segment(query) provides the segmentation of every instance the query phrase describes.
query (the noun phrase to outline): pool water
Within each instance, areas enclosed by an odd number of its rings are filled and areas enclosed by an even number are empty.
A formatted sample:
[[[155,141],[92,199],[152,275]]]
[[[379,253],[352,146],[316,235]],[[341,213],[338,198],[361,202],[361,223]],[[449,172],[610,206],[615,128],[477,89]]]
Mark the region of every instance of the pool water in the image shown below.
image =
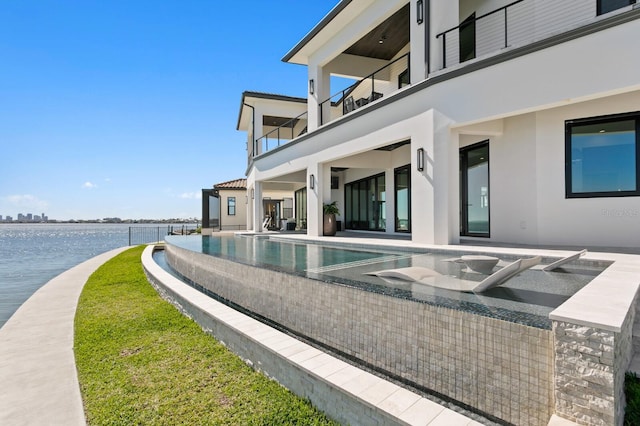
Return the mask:
[[[437,288],[421,283],[366,275],[372,272],[383,270],[417,266],[431,269],[441,274],[471,281],[481,281],[487,276],[468,270],[463,264],[447,261],[464,253],[395,250],[371,247],[361,248],[343,247],[251,236],[222,235],[218,236],[166,236],[167,243],[189,250],[227,259],[236,262],[302,276],[308,278],[350,286],[386,295],[475,313],[481,315],[550,330],[551,324],[548,315],[604,270],[606,266],[582,261],[569,264],[552,272],[530,269],[509,280],[501,286],[479,294],[461,292]],[[500,255],[501,261],[508,262],[515,260],[516,256]],[[548,259],[548,264],[555,259]]]

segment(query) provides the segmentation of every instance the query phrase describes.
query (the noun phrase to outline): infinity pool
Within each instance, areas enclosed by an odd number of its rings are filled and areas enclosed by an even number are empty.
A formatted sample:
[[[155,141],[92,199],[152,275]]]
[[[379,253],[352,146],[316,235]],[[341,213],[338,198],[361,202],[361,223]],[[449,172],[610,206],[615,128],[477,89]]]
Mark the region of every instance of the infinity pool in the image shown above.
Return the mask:
[[[606,264],[582,261],[574,262],[552,272],[545,272],[541,270],[528,270],[511,279],[501,286],[479,294],[458,292],[434,287],[421,283],[366,275],[381,270],[417,266],[431,269],[442,275],[478,282],[487,276],[469,270],[462,264],[449,261],[452,257],[460,256],[462,252],[389,249],[372,247],[352,248],[252,236],[222,235],[218,236],[166,236],[167,243],[192,251],[198,252],[244,264],[353,287],[398,298],[411,300],[473,313],[480,315],[546,329],[552,328],[549,313],[568,299],[606,268]],[[502,262],[516,260],[517,256],[499,255]],[[543,263],[551,263],[554,259],[543,259]]]

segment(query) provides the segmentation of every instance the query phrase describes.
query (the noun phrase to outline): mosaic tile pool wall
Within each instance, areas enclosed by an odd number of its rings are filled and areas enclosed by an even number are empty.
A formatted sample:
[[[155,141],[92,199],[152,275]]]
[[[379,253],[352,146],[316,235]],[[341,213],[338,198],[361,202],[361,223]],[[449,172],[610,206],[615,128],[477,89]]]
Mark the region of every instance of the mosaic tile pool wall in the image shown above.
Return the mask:
[[[184,249],[168,244],[165,250],[167,261],[176,271],[218,295],[283,326],[413,384],[431,390],[510,423],[524,425],[546,425],[553,412],[553,336],[550,330],[540,329],[441,307],[364,291],[346,286],[322,282],[266,269],[256,268]]]

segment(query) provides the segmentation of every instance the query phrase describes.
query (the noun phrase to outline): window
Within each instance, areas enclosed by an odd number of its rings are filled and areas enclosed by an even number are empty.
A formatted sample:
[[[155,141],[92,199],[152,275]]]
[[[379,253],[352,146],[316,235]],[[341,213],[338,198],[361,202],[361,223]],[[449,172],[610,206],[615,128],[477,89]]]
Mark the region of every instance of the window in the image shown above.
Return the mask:
[[[410,85],[410,81],[409,70],[407,69],[399,74],[398,79],[398,89],[400,89],[406,86]]]
[[[636,3],[636,0],[597,0],[597,15],[601,15]]]
[[[639,148],[640,112],[633,113],[566,121],[565,164],[566,198],[633,196],[640,196],[640,175],[638,166],[640,162]]]
[[[407,165],[394,170],[395,200],[395,232],[411,232],[411,190],[410,165]]]
[[[235,216],[236,212],[236,198],[234,197],[228,197],[227,200],[227,214],[230,216]]]
[[[297,227],[300,229],[307,229],[307,224],[306,222],[307,218],[307,192],[306,188],[302,188],[302,189],[295,191],[294,198],[295,196],[295,207],[296,213],[295,215]]]
[[[377,231],[385,231],[386,225],[386,217],[385,204],[386,200],[385,189],[385,174],[381,173],[361,180],[345,184],[345,227],[348,229],[353,229]]]
[[[284,198],[283,201],[283,218],[287,219],[292,218],[294,217],[293,208],[293,198]]]

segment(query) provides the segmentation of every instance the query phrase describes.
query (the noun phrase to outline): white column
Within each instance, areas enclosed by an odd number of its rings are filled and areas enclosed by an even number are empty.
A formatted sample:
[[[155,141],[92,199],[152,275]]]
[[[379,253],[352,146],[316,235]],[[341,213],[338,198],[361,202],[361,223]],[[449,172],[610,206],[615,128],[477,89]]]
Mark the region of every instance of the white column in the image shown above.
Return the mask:
[[[434,166],[434,243],[439,244],[454,244],[459,242],[459,219],[460,213],[459,198],[459,150],[458,135],[451,131],[450,127],[453,121],[437,111],[434,111],[434,144],[433,148]]]
[[[321,66],[309,64],[308,69],[309,88],[308,101],[308,130],[310,132],[318,128],[321,124],[329,121],[330,107],[330,103],[322,106],[323,114],[321,118],[320,103],[328,99],[330,95],[330,76]],[[311,83],[313,79],[313,94],[310,93]]]
[[[410,73],[411,84],[415,84],[423,80],[427,77],[426,62],[428,60],[425,56],[425,32],[429,29],[429,24],[426,19],[427,17],[428,0],[422,0],[422,10],[423,22],[420,24],[417,23],[417,0],[411,0],[410,5]]]
[[[253,209],[253,228],[254,232],[263,232],[262,223],[263,219],[264,219],[262,203],[262,185],[260,181],[256,181],[254,185],[251,202]]]
[[[459,193],[456,162],[458,158],[457,145],[452,141],[450,128],[451,120],[434,110],[422,114],[424,126],[423,131],[416,134],[411,141],[411,204],[412,240],[419,243],[430,244],[449,244],[459,240],[456,219],[459,214],[458,199]],[[417,157],[419,148],[424,149],[424,171],[417,170]]]
[[[323,201],[330,199],[330,173],[326,177],[324,172],[325,166],[316,163],[310,166],[307,170],[307,234],[313,236],[323,236]],[[314,188],[310,188],[312,180]]]

